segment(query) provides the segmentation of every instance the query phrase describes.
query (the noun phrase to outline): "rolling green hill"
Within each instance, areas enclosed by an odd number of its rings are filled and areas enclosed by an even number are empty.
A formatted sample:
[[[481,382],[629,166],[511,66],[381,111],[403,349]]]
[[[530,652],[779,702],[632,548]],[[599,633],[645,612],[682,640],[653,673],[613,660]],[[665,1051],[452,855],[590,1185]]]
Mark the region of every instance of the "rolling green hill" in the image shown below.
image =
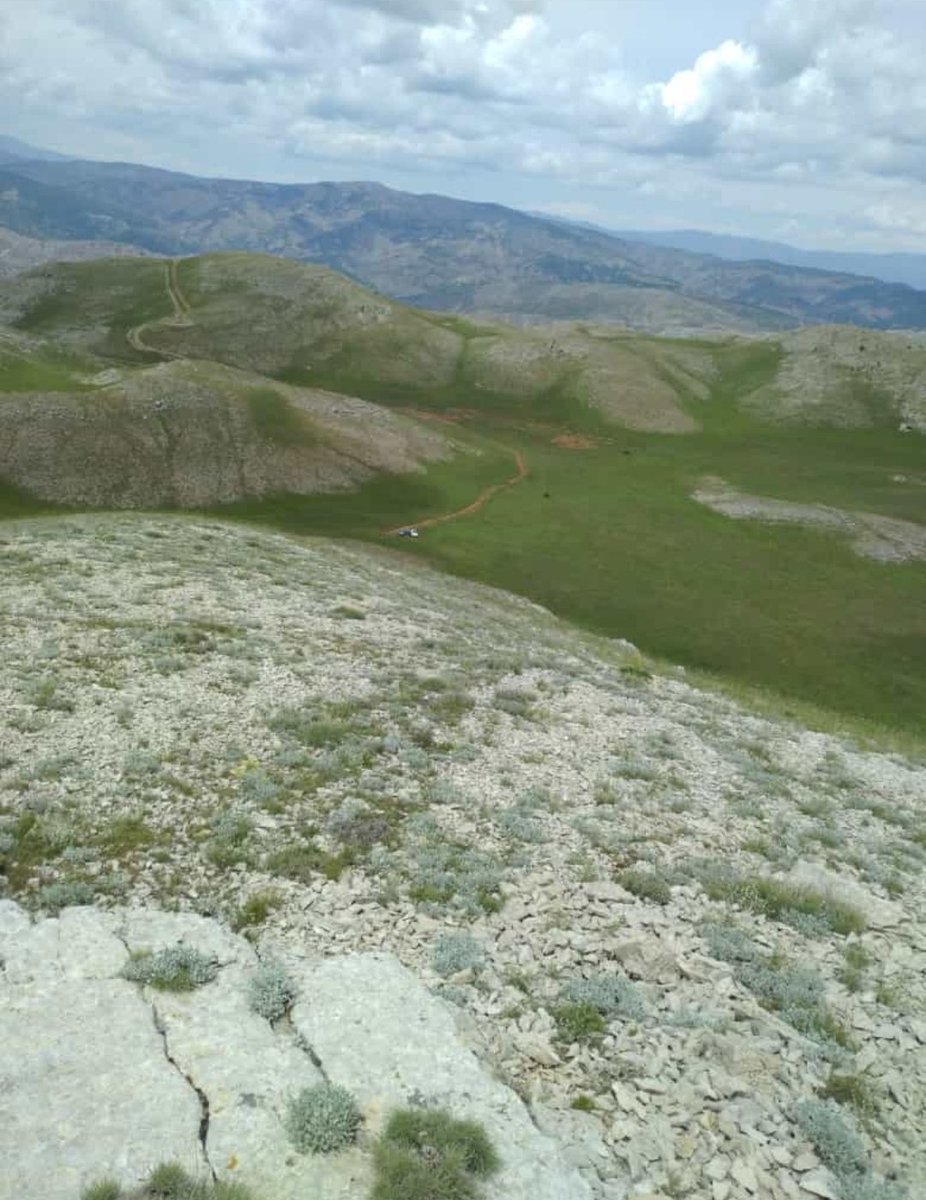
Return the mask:
[[[926,564],[915,549],[926,518],[926,343],[908,336],[823,328],[777,338],[660,339],[583,323],[523,329],[410,310],[327,270],[259,255],[223,254],[178,261],[126,260],[46,265],[9,283],[0,301],[0,469],[10,513],[34,503],[195,507],[290,529],[391,544],[385,531],[420,522],[423,536],[400,545],[455,572],[517,591],[592,629],[632,640],[647,652],[738,683],[895,729],[921,731],[926,702]],[[842,513],[889,523],[902,550],[889,562],[867,556],[843,531]],[[750,499],[746,520],[715,511],[695,498],[709,478]],[[777,521],[775,501],[814,506],[815,521]]]

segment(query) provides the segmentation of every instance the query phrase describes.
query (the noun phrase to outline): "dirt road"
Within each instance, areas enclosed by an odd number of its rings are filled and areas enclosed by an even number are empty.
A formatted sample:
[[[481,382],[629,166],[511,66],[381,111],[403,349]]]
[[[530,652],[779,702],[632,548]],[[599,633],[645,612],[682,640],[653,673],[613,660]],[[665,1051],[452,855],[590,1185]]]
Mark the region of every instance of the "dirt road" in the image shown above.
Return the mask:
[[[126,339],[134,349],[143,353],[154,353],[170,359],[183,359],[185,355],[146,343],[143,338],[143,331],[156,326],[188,327],[193,324],[190,314],[190,305],[183,295],[178,276],[178,259],[171,259],[165,265],[165,288],[172,307],[172,315],[144,322],[126,331]]]
[[[517,450],[514,454],[516,473],[505,481],[486,487],[470,504],[451,512],[405,523],[392,529],[384,530],[385,536],[396,536],[404,529],[413,527],[419,529],[429,528],[439,524],[474,514],[482,509],[492,498],[522,482],[528,476],[528,469],[523,454]]]

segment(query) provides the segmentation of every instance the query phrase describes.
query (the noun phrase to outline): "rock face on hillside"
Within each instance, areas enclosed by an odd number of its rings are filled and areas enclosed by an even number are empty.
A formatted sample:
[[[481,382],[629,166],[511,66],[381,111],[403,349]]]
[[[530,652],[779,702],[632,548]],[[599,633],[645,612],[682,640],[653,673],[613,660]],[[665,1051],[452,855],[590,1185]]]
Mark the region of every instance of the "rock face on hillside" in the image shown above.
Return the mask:
[[[89,392],[9,393],[0,407],[0,476],[37,497],[54,502],[105,507],[205,507],[279,492],[301,495],[349,490],[382,471],[408,472],[452,454],[451,443],[442,435],[366,401],[321,391],[293,388],[215,364],[176,361],[137,371],[111,371],[95,381],[103,385]]]
[[[150,253],[137,247],[112,242],[93,240],[84,241],[50,240],[33,238],[20,235],[8,229],[0,228],[0,279],[8,279],[43,263],[53,261],[84,261],[102,258],[119,257],[147,257]]]
[[[521,1100],[487,1073],[457,1034],[453,1009],[432,995],[390,955],[367,954],[287,964],[298,995],[291,1020],[272,1025],[248,1006],[248,984],[261,964],[251,945],[210,920],[190,915],[131,910],[102,912],[82,907],[34,924],[17,905],[0,900],[0,1038],[5,1061],[0,1099],[1,1200],[76,1200],[82,1188],[104,1176],[135,1186],[161,1161],[179,1161],[191,1174],[242,1181],[265,1200],[354,1200],[367,1194],[371,1183],[370,1144],[390,1109],[430,1104],[482,1123],[501,1155],[502,1167],[486,1191],[487,1200],[583,1200],[591,1193],[551,1139],[537,1130]],[[356,1146],[331,1156],[296,1154],[283,1128],[288,1097],[325,1081],[346,1087],[357,1097],[366,1124]],[[130,953],[179,945],[189,946],[217,963],[216,979],[188,993],[164,993],[120,978]]]

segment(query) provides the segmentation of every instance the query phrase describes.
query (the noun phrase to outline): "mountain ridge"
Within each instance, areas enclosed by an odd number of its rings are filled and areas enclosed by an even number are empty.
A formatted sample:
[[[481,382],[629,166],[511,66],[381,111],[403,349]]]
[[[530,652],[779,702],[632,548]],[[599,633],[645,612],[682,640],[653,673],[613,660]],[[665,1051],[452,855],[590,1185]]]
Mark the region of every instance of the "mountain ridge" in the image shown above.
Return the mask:
[[[767,332],[809,324],[847,323],[882,328],[926,328],[926,292],[861,277],[769,264],[726,263],[721,259],[622,240],[610,234],[537,217],[502,205],[464,201],[434,194],[411,194],[371,182],[294,184],[208,179],[128,163],[17,161],[0,167],[0,223],[26,237],[121,241],[158,253],[174,255],[233,249],[270,253],[325,264],[399,301],[435,310],[480,313],[533,322],[566,319],[602,320],[655,332],[684,334],[708,331]]]

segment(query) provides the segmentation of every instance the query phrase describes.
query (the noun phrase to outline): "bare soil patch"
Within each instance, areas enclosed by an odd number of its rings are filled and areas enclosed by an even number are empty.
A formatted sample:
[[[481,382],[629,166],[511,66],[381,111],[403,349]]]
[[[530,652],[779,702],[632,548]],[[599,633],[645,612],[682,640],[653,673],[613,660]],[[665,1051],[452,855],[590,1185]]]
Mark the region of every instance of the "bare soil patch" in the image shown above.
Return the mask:
[[[569,434],[559,434],[551,439],[552,443],[560,448],[576,450],[588,450],[597,448],[600,443],[596,440],[585,436]]]

